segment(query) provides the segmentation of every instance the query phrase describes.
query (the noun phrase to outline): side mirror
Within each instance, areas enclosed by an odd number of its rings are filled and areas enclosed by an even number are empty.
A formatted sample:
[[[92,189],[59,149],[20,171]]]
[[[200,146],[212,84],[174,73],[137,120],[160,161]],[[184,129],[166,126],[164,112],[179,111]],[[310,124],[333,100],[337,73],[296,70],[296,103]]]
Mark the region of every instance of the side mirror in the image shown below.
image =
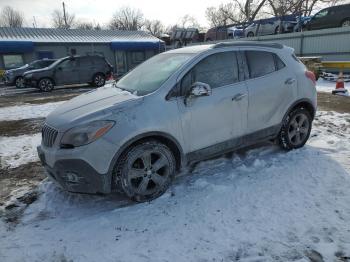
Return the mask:
[[[191,88],[188,94],[185,98],[184,100],[184,104],[187,106],[189,102],[192,98],[211,95],[212,91],[212,90],[209,84],[204,83],[200,82],[194,82],[196,83],[192,84]]]
[[[57,70],[62,71],[62,67],[58,67]]]
[[[210,85],[205,83],[199,82],[194,82],[196,83],[192,84],[189,95],[190,97],[194,97],[207,96],[211,95],[212,91]]]

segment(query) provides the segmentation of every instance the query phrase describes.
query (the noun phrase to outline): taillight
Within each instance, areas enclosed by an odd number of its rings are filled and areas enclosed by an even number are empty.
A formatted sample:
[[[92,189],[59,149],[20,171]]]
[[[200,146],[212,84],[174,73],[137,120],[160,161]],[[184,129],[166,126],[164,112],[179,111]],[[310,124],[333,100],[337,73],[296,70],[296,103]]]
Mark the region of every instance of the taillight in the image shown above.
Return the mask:
[[[310,79],[313,83],[315,86],[316,84],[316,79],[315,74],[311,71],[306,71],[305,73],[306,77]]]

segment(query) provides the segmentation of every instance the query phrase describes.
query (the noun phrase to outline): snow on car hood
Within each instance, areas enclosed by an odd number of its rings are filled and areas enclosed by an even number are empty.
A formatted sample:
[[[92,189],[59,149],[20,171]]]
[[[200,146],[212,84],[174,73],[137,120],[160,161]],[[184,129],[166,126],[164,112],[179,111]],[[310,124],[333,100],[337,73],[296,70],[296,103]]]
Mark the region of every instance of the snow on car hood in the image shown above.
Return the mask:
[[[96,115],[104,115],[108,114],[102,110],[109,109],[116,109],[127,101],[134,100],[140,100],[143,99],[126,91],[123,91],[117,88],[109,86],[105,86],[96,90],[86,93],[74,98],[59,106],[59,107],[47,116],[46,123],[52,126],[58,128],[62,127],[77,120],[81,120],[86,117],[90,118],[93,114],[96,118]],[[112,113],[112,110],[109,111]]]

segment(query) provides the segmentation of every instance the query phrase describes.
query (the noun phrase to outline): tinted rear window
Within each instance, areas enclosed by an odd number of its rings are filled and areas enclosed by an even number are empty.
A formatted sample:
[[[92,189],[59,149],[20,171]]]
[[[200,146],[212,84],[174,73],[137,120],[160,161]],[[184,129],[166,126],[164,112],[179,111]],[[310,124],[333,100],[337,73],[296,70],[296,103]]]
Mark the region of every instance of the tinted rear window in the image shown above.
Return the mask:
[[[276,70],[275,65],[275,63],[274,54],[270,52],[260,51],[246,51],[246,55],[250,74],[250,78],[254,78],[266,75],[267,74],[274,72]]]

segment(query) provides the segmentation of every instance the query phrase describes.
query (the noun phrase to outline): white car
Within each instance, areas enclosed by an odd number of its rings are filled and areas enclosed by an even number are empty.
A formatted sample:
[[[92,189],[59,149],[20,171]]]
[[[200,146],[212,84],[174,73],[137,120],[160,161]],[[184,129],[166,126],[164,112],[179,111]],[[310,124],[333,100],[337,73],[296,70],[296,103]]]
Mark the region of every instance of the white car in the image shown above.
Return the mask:
[[[115,87],[104,87],[77,97],[62,105],[48,116],[42,131],[42,142],[38,150],[39,156],[50,177],[65,189],[72,192],[97,193],[109,193],[120,188],[131,198],[137,201],[148,201],[161,195],[166,191],[175,175],[181,167],[266,140],[276,140],[283,148],[288,150],[302,147],[308,139],[316,109],[315,77],[294,55],[293,49],[276,43],[244,42],[237,42],[195,46],[173,50],[154,56],[138,66],[118,81]]]
[[[247,27],[244,30],[245,37],[251,37],[258,36],[275,34],[289,32],[293,32],[294,28],[297,23],[298,22],[292,21],[283,21],[272,19],[267,19],[265,20],[260,20],[260,23],[255,22],[251,24]],[[281,32],[280,30],[280,26],[282,26]]]

